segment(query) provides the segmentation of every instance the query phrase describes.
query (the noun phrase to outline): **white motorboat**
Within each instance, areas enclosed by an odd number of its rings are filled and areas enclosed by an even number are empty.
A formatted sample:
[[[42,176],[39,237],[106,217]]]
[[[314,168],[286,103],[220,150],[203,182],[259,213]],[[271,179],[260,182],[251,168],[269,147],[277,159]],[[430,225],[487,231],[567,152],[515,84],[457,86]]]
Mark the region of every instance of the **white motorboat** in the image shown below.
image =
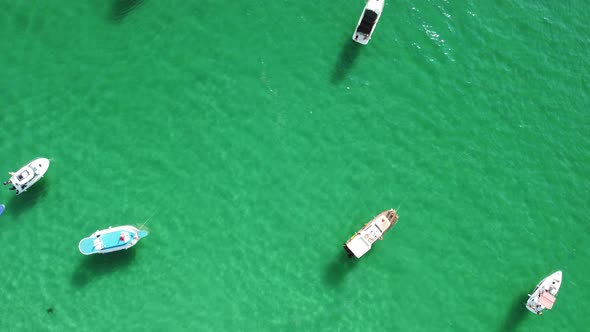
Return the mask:
[[[365,225],[344,244],[344,248],[350,257],[354,255],[357,258],[362,257],[365,253],[369,251],[376,240],[382,240],[382,235],[394,226],[398,219],[398,216],[395,210],[391,209],[382,212]]]
[[[383,9],[384,5],[384,0],[368,0],[368,1],[359,20],[355,31],[352,38],[354,41],[364,45],[368,44],[369,41],[377,24]]]
[[[17,195],[18,195],[25,191],[42,178],[46,172],[50,164],[49,159],[45,158],[37,158],[21,168],[15,172],[8,172],[11,176],[8,181],[3,182],[4,185],[11,184],[10,190],[15,190]]]
[[[560,288],[562,280],[562,271],[557,271],[544,279],[537,285],[527,302],[526,307],[528,310],[536,314],[541,315],[543,310],[547,309],[548,310],[552,309],[556,299],[557,294]]]

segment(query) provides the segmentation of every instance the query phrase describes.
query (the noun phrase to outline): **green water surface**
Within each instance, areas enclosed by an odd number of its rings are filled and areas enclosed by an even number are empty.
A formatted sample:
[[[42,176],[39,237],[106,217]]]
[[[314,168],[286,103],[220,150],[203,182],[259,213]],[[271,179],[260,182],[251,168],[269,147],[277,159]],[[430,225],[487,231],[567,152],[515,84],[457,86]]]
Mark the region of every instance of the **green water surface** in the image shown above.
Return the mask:
[[[589,260],[590,116],[589,78],[590,52],[589,3],[521,0],[508,2],[446,1],[387,1],[372,40],[364,47],[350,41],[364,2],[359,0],[335,2],[275,1],[45,1],[2,1],[0,39],[0,171],[6,176],[40,155],[52,159],[49,171],[41,181],[20,197],[3,187],[0,200],[7,207],[0,219],[0,291],[0,331],[584,331],[590,323],[587,312]],[[96,230],[125,224],[140,225],[146,221],[151,234],[128,251],[86,257],[77,250],[78,242]],[[376,214],[391,207],[399,210],[399,223],[360,260],[348,259],[341,247],[345,240]],[[541,279],[558,269],[563,271],[563,285],[554,308],[539,318],[523,308],[528,294]]]

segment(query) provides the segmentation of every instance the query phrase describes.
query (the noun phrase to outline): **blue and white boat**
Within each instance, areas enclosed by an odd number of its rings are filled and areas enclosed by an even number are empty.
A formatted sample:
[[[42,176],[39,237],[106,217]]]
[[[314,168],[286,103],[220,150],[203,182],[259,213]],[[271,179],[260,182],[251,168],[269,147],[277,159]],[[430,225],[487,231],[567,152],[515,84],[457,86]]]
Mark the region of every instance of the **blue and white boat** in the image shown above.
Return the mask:
[[[107,253],[127,249],[133,246],[142,238],[148,235],[148,230],[141,230],[129,225],[113,227],[102,230],[98,230],[88,237],[81,240],[79,244],[79,249],[82,254],[87,255],[98,253]]]

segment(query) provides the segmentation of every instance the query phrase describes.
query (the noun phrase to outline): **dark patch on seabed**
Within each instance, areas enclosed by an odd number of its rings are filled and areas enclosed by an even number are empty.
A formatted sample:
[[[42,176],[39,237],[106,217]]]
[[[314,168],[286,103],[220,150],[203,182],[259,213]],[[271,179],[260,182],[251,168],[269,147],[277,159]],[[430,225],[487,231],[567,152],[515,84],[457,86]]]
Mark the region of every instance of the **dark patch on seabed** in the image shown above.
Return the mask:
[[[113,0],[111,14],[111,19],[116,22],[120,22],[132,11],[138,7],[142,4],[144,0]]]
[[[48,191],[48,185],[47,179],[42,179],[36,183],[29,189],[19,195],[15,195],[13,190],[10,192],[14,195],[10,201],[5,205],[5,213],[13,215],[17,217],[26,210],[30,209],[45,197]]]
[[[336,64],[330,81],[334,84],[341,82],[346,76],[349,71],[353,66],[360,53],[361,45],[355,42],[350,39],[347,39],[342,48],[340,52],[338,60]]]
[[[523,293],[514,298],[512,305],[510,306],[506,317],[499,331],[508,332],[515,331],[522,321],[525,319],[529,312],[525,307],[525,303],[527,298],[528,297],[526,293]]]
[[[104,276],[110,274],[123,271],[131,265],[135,258],[135,250],[131,249],[104,254],[94,254],[87,257],[81,257],[81,261],[78,267],[73,273],[71,282],[74,287],[83,287],[93,280]]]
[[[343,248],[342,252],[337,255],[326,268],[325,281],[329,286],[335,287],[342,283],[348,273],[357,266],[357,258],[352,257],[348,257]]]

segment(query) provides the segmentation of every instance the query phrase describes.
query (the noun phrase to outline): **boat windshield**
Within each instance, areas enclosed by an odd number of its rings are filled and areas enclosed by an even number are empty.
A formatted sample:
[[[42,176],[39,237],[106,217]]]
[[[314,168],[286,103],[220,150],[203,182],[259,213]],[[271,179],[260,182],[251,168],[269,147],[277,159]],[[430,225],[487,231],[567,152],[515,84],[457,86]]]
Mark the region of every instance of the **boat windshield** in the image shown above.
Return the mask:
[[[17,179],[20,181],[21,181],[26,178],[29,177],[30,174],[28,170],[24,170],[24,171],[17,175]]]

